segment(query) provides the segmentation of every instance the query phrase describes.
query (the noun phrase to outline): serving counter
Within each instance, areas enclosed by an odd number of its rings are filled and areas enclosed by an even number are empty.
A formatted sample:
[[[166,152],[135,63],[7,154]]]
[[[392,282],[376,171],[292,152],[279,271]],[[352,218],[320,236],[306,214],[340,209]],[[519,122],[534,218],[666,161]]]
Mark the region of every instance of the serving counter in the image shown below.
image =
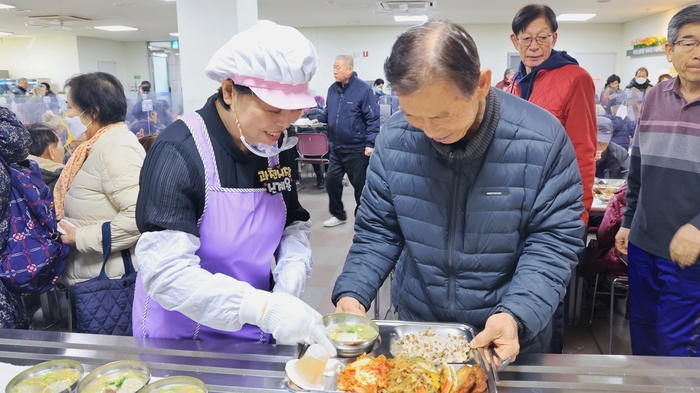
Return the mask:
[[[296,347],[290,346],[144,339],[67,333],[0,329],[0,362],[27,366],[54,359],[71,359],[82,362],[87,372],[105,363],[120,360],[139,360],[150,366],[153,377],[181,375],[192,376],[204,381],[211,392],[284,392],[285,363],[295,355]],[[596,355],[524,355],[500,373],[501,383],[498,388],[500,393],[519,392],[677,392],[700,391],[700,358],[645,357]]]

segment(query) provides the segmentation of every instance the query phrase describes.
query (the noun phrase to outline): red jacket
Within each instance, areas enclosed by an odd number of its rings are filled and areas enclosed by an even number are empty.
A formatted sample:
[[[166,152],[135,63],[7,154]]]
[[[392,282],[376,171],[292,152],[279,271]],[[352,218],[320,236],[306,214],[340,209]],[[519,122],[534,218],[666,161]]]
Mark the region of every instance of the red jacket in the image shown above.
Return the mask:
[[[588,223],[588,216],[593,200],[592,190],[595,176],[595,157],[597,146],[597,123],[595,103],[595,86],[589,73],[579,66],[573,65],[566,65],[556,69],[541,70],[537,73],[529,100],[528,101],[545,109],[554,115],[563,125],[575,149],[581,175],[583,187],[583,202],[585,209],[582,218],[584,223]],[[508,92],[520,97],[520,85],[513,79]]]

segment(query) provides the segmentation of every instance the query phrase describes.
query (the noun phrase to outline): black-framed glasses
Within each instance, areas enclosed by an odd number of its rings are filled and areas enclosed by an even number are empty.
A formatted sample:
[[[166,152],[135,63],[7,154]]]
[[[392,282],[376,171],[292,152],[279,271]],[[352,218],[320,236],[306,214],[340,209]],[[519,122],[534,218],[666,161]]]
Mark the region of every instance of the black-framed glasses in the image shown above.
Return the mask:
[[[689,52],[700,45],[700,40],[678,40],[673,44],[677,47],[683,52]]]
[[[550,38],[554,35],[551,33],[547,35],[541,35],[534,37],[518,37],[517,39],[520,45],[525,47],[529,47],[534,39],[536,39],[536,42],[540,45],[544,45],[548,43]]]

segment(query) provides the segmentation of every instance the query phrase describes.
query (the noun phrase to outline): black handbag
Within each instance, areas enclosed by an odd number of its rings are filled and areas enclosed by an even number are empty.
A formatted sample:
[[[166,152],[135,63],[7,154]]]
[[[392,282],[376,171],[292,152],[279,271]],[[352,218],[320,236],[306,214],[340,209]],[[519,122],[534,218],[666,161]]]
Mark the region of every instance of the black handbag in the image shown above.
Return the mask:
[[[137,274],[133,266],[129,250],[121,250],[125,273],[120,279],[109,279],[106,274],[106,264],[111,252],[111,233],[110,222],[105,222],[102,226],[103,261],[100,276],[74,285],[75,306],[77,321],[77,332],[85,333],[132,336],[132,308]]]

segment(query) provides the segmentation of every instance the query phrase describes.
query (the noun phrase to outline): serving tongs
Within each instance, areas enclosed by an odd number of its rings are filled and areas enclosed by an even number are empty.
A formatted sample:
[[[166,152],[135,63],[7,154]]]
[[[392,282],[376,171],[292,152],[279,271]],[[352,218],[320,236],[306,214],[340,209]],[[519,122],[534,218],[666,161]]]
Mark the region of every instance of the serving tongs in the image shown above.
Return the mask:
[[[490,347],[470,348],[467,354],[468,358],[473,359],[483,367],[487,373],[490,373],[496,386],[501,383],[498,374],[498,372],[503,370],[511,361],[510,357],[504,360],[499,357],[495,351],[493,346]],[[497,389],[495,389],[494,393],[497,393]]]

